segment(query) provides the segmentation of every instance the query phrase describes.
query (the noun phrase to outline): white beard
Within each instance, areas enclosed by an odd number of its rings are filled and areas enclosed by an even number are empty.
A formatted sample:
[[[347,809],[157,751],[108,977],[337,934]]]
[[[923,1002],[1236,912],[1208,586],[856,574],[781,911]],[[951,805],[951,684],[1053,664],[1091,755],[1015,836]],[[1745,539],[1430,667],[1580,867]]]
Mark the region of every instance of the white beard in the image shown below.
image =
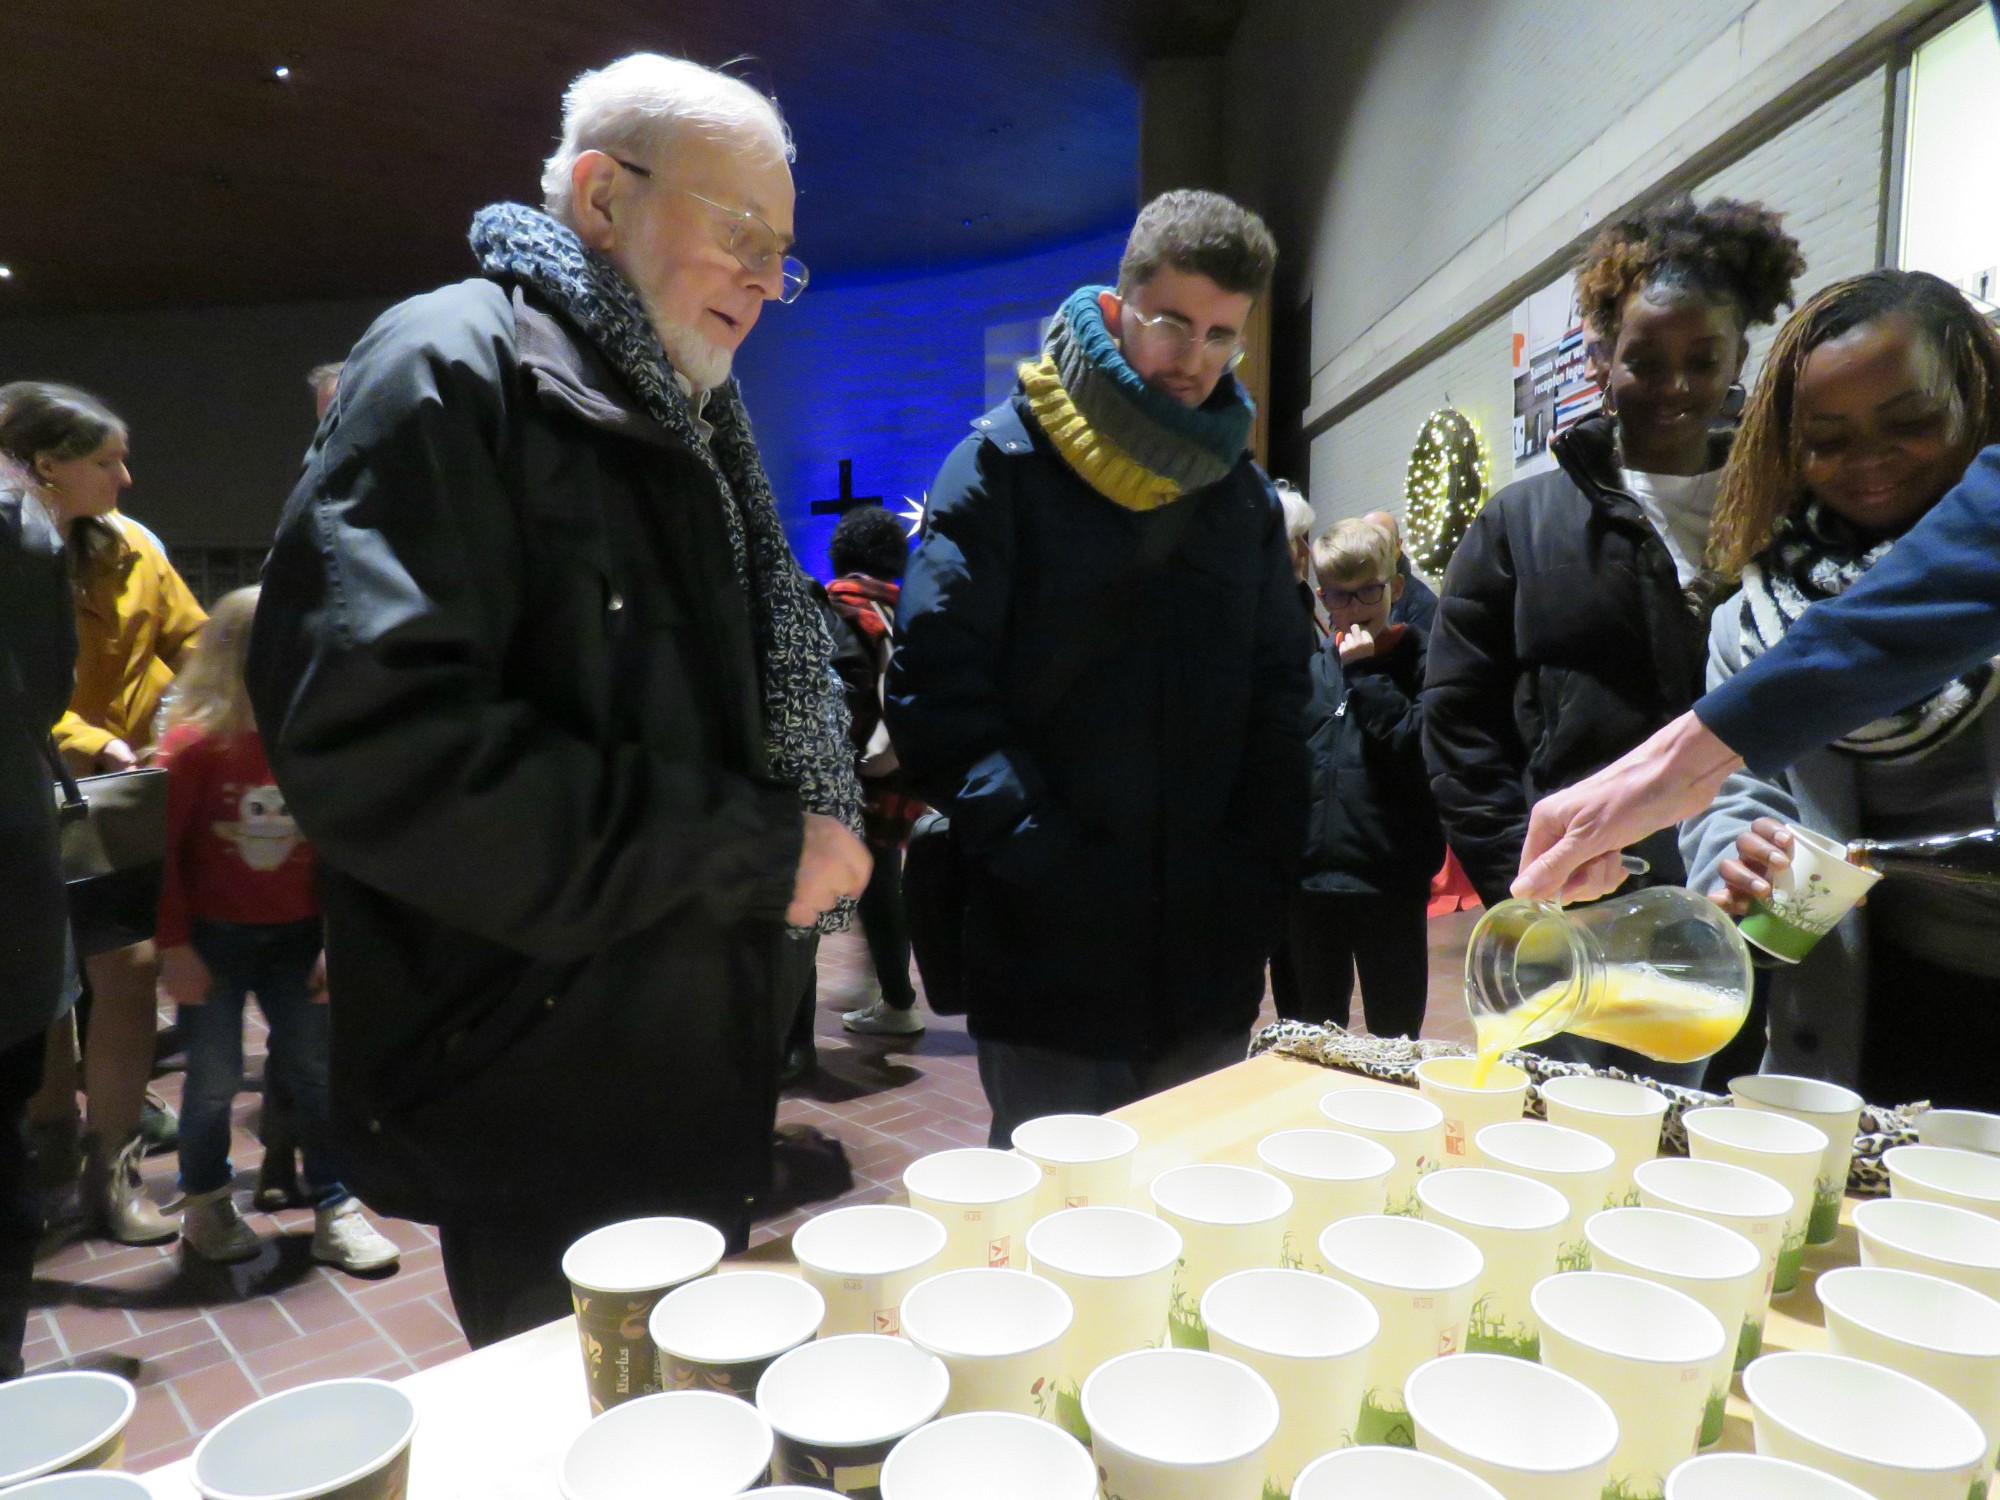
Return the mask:
[[[674,369],[696,388],[704,392],[714,390],[729,379],[733,360],[733,351],[716,345],[695,328],[655,318],[655,330]]]

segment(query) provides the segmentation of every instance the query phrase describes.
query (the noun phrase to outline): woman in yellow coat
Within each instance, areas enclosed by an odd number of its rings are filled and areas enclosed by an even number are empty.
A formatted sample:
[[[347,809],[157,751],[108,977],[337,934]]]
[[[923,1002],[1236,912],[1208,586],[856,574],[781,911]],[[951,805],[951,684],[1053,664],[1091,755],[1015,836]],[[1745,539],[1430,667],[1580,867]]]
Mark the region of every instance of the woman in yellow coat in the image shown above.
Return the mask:
[[[73,702],[54,729],[57,745],[78,773],[116,771],[143,763],[152,750],[157,713],[206,616],[151,532],[116,509],[121,492],[130,485],[127,428],[101,402],[73,388],[34,381],[0,387],[0,449],[28,469],[65,534],[76,601],[80,645]],[[92,1002],[82,1070],[88,1109],[83,1204],[87,1217],[126,1244],[171,1239],[178,1226],[147,1199],[139,1178],[140,1115],[155,1053],[157,960],[150,942],[86,959]],[[75,1114],[74,1046],[65,1023],[57,1023],[44,1090],[30,1110],[31,1119],[43,1124],[66,1122]]]

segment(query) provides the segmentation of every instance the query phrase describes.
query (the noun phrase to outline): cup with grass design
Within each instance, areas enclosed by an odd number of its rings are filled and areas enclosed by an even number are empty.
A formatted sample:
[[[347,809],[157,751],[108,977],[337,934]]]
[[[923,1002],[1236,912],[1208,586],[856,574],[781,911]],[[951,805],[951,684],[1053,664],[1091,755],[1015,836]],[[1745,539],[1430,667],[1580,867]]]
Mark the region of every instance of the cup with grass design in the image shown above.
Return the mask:
[[[1149,1192],[1159,1217],[1179,1231],[1184,1247],[1175,1271],[1169,1309],[1169,1334],[1174,1346],[1197,1349],[1209,1347],[1200,1309],[1202,1296],[1215,1281],[1235,1271],[1281,1265],[1286,1224],[1295,1203],[1290,1189],[1277,1177],[1261,1170],[1215,1163],[1197,1163],[1168,1170],[1153,1179]]]
[[[1490,1483],[1507,1500],[1608,1500],[1606,1482],[1619,1435],[1617,1419],[1604,1399],[1575,1379],[1539,1364],[1497,1355],[1468,1354],[1456,1358],[1433,1360],[1413,1373],[1406,1386],[1418,1450],[1448,1460]]]
[[[1539,1356],[1539,1326],[1529,1298],[1535,1284],[1556,1272],[1562,1234],[1569,1217],[1569,1203],[1556,1189],[1516,1173],[1484,1168],[1450,1168],[1423,1178],[1418,1187],[1424,1220],[1456,1231],[1477,1246],[1485,1260],[1468,1320],[1465,1348],[1470,1352],[1501,1353],[1532,1360]]]
[[[1616,1172],[1616,1154],[1607,1143],[1577,1131],[1539,1121],[1526,1120],[1490,1126],[1480,1133],[1479,1145],[1490,1166],[1537,1180],[1561,1192],[1571,1209],[1562,1230],[1558,1259],[1558,1270],[1581,1270],[1589,1267],[1588,1246],[1583,1234],[1583,1223],[1602,1207]]]
[[[1773,1289],[1781,1294],[1796,1287],[1817,1189],[1830,1144],[1825,1131],[1789,1116],[1727,1107],[1689,1110],[1681,1117],[1688,1136],[1690,1155],[1697,1160],[1722,1162],[1759,1172],[1780,1183],[1794,1198],[1794,1206],[1786,1219]]]
[[[1614,1152],[1613,1176],[1603,1206],[1608,1208],[1637,1204],[1637,1192],[1632,1175],[1637,1166],[1658,1156],[1662,1123],[1670,1101],[1656,1089],[1634,1081],[1582,1075],[1548,1078],[1538,1086],[1549,1123],[1590,1135],[1608,1144]]]
[[[1290,1187],[1295,1202],[1286,1224],[1282,1254],[1284,1264],[1317,1272],[1325,1270],[1318,1260],[1318,1233],[1338,1219],[1382,1212],[1388,1177],[1395,1167],[1394,1154],[1377,1142],[1348,1131],[1308,1128],[1283,1131],[1264,1138],[1257,1147],[1259,1164]]]
[[[1438,1106],[1444,1115],[1444,1167],[1483,1166],[1476,1145],[1477,1132],[1488,1125],[1522,1118],[1530,1080],[1526,1072],[1510,1063],[1491,1061],[1484,1081],[1474,1083],[1480,1059],[1468,1057],[1440,1057],[1423,1060],[1414,1069],[1420,1095]]]
[[[1747,1306],[1734,1364],[1741,1371],[1761,1350],[1784,1225],[1794,1206],[1794,1196],[1771,1178],[1738,1166],[1681,1158],[1662,1158],[1641,1166],[1635,1175],[1643,1207],[1690,1215],[1735,1231],[1757,1248],[1762,1265]]]
[[[1333,1127],[1363,1136],[1389,1148],[1396,1162],[1385,1184],[1382,1212],[1414,1217],[1420,1212],[1415,1190],[1417,1179],[1445,1164],[1445,1116],[1435,1103],[1409,1090],[1387,1087],[1354,1086],[1338,1088],[1322,1097],[1318,1110]]]
[[[1753,899],[1750,911],[1739,921],[1742,937],[1768,954],[1790,964],[1798,962],[1860,902],[1881,876],[1848,861],[1845,844],[1795,824],[1785,825],[1793,840],[1790,861],[1785,867],[1768,871],[1771,895]]]
[[[1737,1108],[1785,1115],[1821,1130],[1829,1141],[1814,1187],[1812,1207],[1806,1235],[1806,1245],[1826,1244],[1835,1238],[1854,1151],[1855,1138],[1864,1101],[1855,1091],[1823,1080],[1778,1074],[1749,1074],[1730,1081],[1731,1096]]]
[[[1265,1500],[1266,1452],[1279,1426],[1279,1404],[1268,1384],[1245,1364],[1221,1355],[1189,1349],[1157,1349],[1121,1355],[1096,1369],[1083,1386],[1082,1400],[1105,1500]]]
[[[1985,1491],[1986,1442],[1979,1425],[1960,1405],[1906,1374],[1848,1357],[1828,1353],[1787,1351],[1764,1355],[1743,1372],[1743,1389],[1752,1409],[1756,1452],[1807,1464],[1850,1482],[1878,1500],[1981,1500]]]

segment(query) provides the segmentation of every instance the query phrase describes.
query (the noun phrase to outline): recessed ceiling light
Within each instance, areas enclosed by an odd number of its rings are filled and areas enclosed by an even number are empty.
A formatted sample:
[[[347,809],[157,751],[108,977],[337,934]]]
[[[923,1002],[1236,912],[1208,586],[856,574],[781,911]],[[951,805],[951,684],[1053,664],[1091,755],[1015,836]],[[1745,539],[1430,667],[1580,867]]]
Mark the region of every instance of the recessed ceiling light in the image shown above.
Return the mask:
[[[292,76],[292,69],[286,65],[279,65],[273,68],[273,77],[280,81],[288,81]]]
[[[11,280],[13,276],[13,272],[11,266],[0,264],[0,281]]]

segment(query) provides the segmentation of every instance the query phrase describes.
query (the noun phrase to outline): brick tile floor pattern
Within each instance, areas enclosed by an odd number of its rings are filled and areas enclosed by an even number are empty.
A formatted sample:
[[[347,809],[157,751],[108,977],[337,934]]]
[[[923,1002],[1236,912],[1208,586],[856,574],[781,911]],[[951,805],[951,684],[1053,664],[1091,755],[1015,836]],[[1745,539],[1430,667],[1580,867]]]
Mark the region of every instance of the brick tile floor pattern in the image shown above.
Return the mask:
[[[380,1279],[359,1279],[310,1260],[311,1212],[246,1215],[267,1244],[256,1260],[221,1268],[183,1257],[177,1246],[127,1248],[105,1241],[76,1239],[40,1260],[25,1352],[29,1371],[88,1353],[118,1353],[140,1359],[139,1404],[127,1432],[127,1465],[142,1470],[183,1457],[209,1427],[258,1397],[318,1379],[371,1375],[394,1379],[466,1352],[447,1292],[434,1229],[387,1218],[376,1221],[404,1252],[398,1272]],[[869,999],[869,961],[857,937],[843,935],[822,945],[817,1021],[822,1071],[813,1085],[785,1097],[779,1123],[813,1125],[845,1143],[855,1185],[839,1202],[879,1202],[900,1191],[900,1173],[917,1155],[986,1141],[988,1115],[963,1020],[931,1017],[921,1037],[893,1041],[855,1038],[841,1031],[840,1013]],[[1468,1040],[1459,970],[1471,916],[1460,914],[1432,921],[1432,986],[1426,1034]],[[232,1150],[239,1201],[246,1206],[262,1151],[251,1131],[262,1058],[261,1027],[252,1022],[247,1050],[252,1078],[237,1102]],[[173,1196],[176,1161],[170,1153],[145,1164],[148,1189],[162,1202]],[[759,1224],[755,1243],[788,1234],[823,1203]],[[169,1071],[157,1086],[177,1103],[181,1074]]]

